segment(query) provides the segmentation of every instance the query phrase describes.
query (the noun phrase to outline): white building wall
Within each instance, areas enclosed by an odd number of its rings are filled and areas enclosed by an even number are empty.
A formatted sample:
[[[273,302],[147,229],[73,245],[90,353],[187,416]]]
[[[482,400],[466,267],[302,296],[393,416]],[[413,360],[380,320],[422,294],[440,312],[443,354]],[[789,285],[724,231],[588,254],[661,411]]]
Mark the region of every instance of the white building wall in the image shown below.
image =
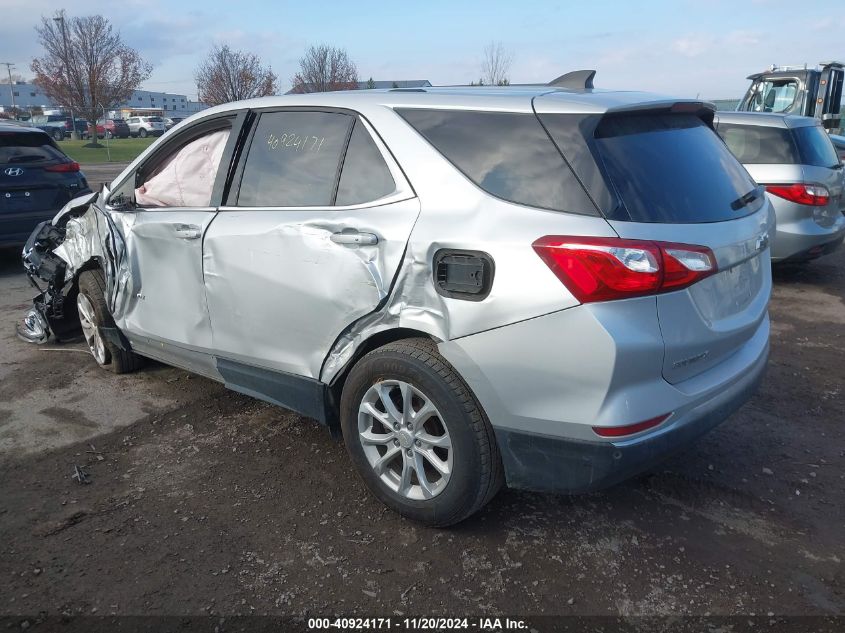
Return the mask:
[[[205,104],[189,100],[186,95],[142,90],[136,90],[127,102],[112,109],[131,108],[151,108],[162,109],[166,115],[179,116],[186,116],[206,108]],[[43,109],[51,109],[61,106],[52,102],[37,85],[30,83],[13,83],[10,88],[9,84],[0,84],[0,111],[10,111],[12,104],[12,92],[14,92],[14,103],[19,108],[25,110],[35,107],[39,107]]]

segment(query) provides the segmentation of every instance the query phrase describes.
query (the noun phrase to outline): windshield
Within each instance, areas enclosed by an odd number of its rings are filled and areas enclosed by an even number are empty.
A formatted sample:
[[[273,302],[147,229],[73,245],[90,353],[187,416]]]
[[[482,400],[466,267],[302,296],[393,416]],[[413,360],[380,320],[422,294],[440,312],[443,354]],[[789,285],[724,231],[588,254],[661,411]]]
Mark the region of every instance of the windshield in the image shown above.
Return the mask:
[[[798,83],[796,79],[781,79],[760,81],[751,101],[751,110],[761,112],[780,112],[787,113],[792,112],[798,90]]]

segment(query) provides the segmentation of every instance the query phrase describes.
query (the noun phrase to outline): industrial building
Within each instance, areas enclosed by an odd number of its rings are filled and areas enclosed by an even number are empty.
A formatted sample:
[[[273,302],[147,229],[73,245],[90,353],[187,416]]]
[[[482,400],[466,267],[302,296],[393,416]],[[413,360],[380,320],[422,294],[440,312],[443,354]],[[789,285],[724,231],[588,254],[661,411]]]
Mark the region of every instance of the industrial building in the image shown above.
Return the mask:
[[[186,95],[142,90],[136,90],[126,102],[106,111],[109,116],[129,116],[133,113],[138,114],[159,114],[165,116],[173,116],[186,117],[209,106],[200,102],[189,100]],[[55,104],[37,84],[25,82],[15,82],[11,84],[0,84],[0,112],[11,112],[12,101],[19,111],[30,112],[40,109],[42,113],[48,110],[62,109],[62,104]]]

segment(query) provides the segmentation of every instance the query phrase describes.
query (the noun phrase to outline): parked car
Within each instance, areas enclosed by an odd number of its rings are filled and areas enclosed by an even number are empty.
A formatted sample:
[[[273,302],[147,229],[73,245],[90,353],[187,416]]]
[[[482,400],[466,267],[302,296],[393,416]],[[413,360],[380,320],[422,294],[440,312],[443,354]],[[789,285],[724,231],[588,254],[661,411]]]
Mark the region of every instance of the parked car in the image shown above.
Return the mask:
[[[166,130],[170,130],[173,127],[179,123],[184,120],[184,117],[168,117],[164,119],[165,125]]]
[[[88,122],[83,119],[73,119],[65,115],[58,114],[51,114],[49,115],[34,115],[31,119],[32,126],[47,132],[54,140],[60,141],[70,137],[74,128],[74,120],[77,133],[80,139],[84,139],[88,137]]]
[[[836,150],[841,162],[845,163],[845,136],[837,135],[830,135],[831,142],[832,142]]]
[[[831,252],[841,245],[845,234],[845,177],[842,164],[828,135],[816,118],[778,114],[739,112],[732,113],[718,112],[716,129],[731,151],[745,166],[757,182],[765,186],[775,209],[777,227],[772,239],[772,261],[779,262],[809,260]]]
[[[126,120],[130,131],[130,135],[134,137],[146,138],[148,136],[161,136],[165,131],[165,126],[163,118],[158,116],[140,116],[138,117],[131,117]]]
[[[104,135],[108,138],[130,138],[130,129],[126,121],[120,117],[115,119],[107,119],[98,123],[98,130],[101,123],[102,125]]]
[[[592,92],[568,76],[542,87],[371,90],[261,98],[214,107],[159,140],[97,196],[80,200],[33,234],[24,252],[28,273],[53,289],[40,297],[19,328],[31,341],[70,327],[76,317],[97,363],[119,373],[134,370],[145,356],[195,371],[244,393],[293,409],[341,433],[355,468],[373,494],[396,512],[430,525],[450,525],[478,511],[502,486],[571,493],[599,489],[641,472],[720,423],[751,396],[767,365],[769,328],[771,203],[714,132],[711,106],[690,100],[669,100],[631,92]],[[56,316],[52,296],[79,306]]]
[[[0,245],[23,244],[38,224],[52,217],[70,200],[76,196],[90,192],[86,180],[77,163],[66,156],[46,132],[39,129],[0,121]]]

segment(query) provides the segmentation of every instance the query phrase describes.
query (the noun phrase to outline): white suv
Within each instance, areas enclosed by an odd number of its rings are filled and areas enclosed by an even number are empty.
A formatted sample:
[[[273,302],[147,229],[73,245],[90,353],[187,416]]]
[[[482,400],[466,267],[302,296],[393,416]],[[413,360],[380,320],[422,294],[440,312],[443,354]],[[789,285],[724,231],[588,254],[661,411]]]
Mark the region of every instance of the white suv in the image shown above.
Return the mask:
[[[165,123],[163,118],[158,116],[141,116],[139,117],[130,117],[127,121],[130,131],[130,136],[135,137],[145,138],[148,136],[161,136],[165,131]]]

